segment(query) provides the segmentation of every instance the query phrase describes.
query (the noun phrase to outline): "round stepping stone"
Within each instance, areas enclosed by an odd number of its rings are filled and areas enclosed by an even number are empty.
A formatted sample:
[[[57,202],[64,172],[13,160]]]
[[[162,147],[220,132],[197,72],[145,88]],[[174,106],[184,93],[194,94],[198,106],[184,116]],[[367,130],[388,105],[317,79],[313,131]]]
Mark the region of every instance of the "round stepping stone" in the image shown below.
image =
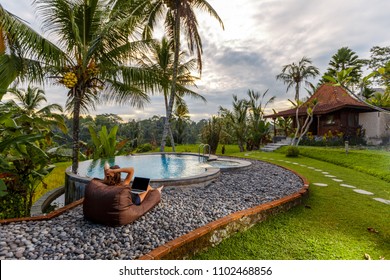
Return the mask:
[[[351,185],[345,184],[340,184],[340,186],[348,188],[356,188],[356,187]]]
[[[302,164],[299,166],[303,167],[307,167],[308,166]]]
[[[314,171],[315,171],[319,172],[323,170],[319,169],[314,169]]]
[[[333,178],[332,180],[338,182],[342,182],[344,180],[340,179]]]
[[[329,185],[328,184],[322,183],[313,183],[313,185],[318,186],[324,187]]]
[[[337,176],[327,174],[326,176],[325,174],[325,177],[334,178]]]
[[[316,168],[310,166],[307,168],[311,169],[315,169]]]
[[[324,172],[326,171],[322,172],[322,174],[329,174],[329,172]]]
[[[381,198],[372,198],[375,200],[386,204],[390,205],[390,200],[388,200]]]
[[[354,191],[361,194],[369,195],[373,195],[373,193],[363,190],[359,189],[355,189],[352,191]]]
[[[294,165],[298,165],[298,163],[294,162],[293,163]]]

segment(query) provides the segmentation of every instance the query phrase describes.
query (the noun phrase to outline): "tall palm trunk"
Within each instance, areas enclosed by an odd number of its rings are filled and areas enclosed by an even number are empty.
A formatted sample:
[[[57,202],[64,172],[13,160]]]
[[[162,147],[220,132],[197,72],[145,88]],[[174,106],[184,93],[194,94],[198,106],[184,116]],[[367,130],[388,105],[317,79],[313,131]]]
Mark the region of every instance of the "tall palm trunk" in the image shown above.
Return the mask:
[[[176,152],[175,147],[173,134],[171,125],[170,124],[169,128],[170,142],[171,140],[172,150],[174,152]]]
[[[296,87],[296,93],[295,98],[297,105],[296,112],[296,129],[294,137],[291,143],[291,145],[293,145],[297,146],[299,144],[297,143],[296,143],[298,138],[298,134],[300,130],[299,113],[300,106],[299,97],[299,84],[297,84]]]
[[[78,169],[79,144],[79,140],[80,120],[80,116],[81,94],[82,94],[81,90],[74,88],[75,94],[73,112],[73,135],[72,160],[72,173],[76,174]]]
[[[174,101],[175,101],[176,89],[177,76],[179,60],[180,44],[180,16],[179,12],[180,0],[176,0],[175,28],[174,33],[174,54],[173,71],[171,91],[165,120],[164,127],[161,144],[160,149],[161,152],[164,152],[166,143],[166,139],[170,129],[170,121],[173,109]],[[172,144],[174,148],[174,143],[172,143]]]

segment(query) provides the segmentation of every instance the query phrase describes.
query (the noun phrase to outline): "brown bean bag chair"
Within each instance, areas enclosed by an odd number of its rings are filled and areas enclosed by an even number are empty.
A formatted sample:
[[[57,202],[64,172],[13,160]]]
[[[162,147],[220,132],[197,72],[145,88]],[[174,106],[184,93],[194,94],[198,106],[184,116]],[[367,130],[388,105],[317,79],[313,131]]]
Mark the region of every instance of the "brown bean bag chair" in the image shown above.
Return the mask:
[[[140,205],[133,204],[131,198],[130,187],[126,186],[111,186],[104,184],[100,179],[92,179],[85,189],[85,192],[83,206],[83,211],[85,218],[93,222],[111,226],[118,226],[127,224],[132,222],[150,210],[161,201],[161,195],[159,191],[155,190],[150,191]]]

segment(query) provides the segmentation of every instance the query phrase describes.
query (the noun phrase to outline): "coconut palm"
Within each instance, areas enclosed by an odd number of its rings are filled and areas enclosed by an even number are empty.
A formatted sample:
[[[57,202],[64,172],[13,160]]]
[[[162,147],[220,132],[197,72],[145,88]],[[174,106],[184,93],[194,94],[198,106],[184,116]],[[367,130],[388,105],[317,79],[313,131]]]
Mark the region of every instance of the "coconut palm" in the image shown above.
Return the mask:
[[[173,45],[173,41],[168,39],[164,36],[161,41],[154,40],[151,44],[151,51],[149,55],[145,53],[141,61],[143,67],[147,67],[158,73],[158,90],[163,93],[165,102],[166,116],[168,116],[169,98],[169,93],[172,85],[174,54]],[[193,59],[183,62],[186,57],[186,52],[180,52],[177,78],[176,83],[175,99],[180,103],[183,103],[183,97],[187,96],[207,102],[203,96],[188,88],[188,86],[196,86],[195,81],[199,78],[192,75],[193,70],[195,70],[197,61]],[[174,141],[171,128],[169,125],[169,134],[170,134],[173,151],[175,151]]]
[[[175,109],[173,114],[175,122],[175,126],[177,135],[177,140],[178,144],[183,144],[183,140],[185,135],[185,129],[190,119],[189,115],[189,112],[187,104],[183,101],[178,101],[180,102],[176,102]]]
[[[329,67],[324,75],[324,76],[336,77],[337,73],[346,69],[353,68],[353,69],[349,74],[351,78],[350,81],[350,86],[358,84],[362,75],[362,68],[365,64],[365,61],[359,58],[357,54],[348,47],[341,47],[332,57],[329,63]],[[324,79],[321,80],[324,81]]]
[[[63,116],[60,114],[63,110],[59,104],[51,104],[41,107],[43,102],[47,102],[44,91],[37,87],[32,87],[28,86],[27,90],[15,87],[8,90],[8,93],[14,98],[8,104],[13,106],[19,110],[15,117],[16,119],[23,118],[28,118],[32,121],[29,121],[28,126],[33,132],[35,126],[38,130],[49,130],[53,127],[58,127],[64,132],[68,131]],[[22,124],[24,122],[19,122]],[[55,111],[59,112],[58,114]]]
[[[9,37],[10,49],[6,54],[1,56],[0,71],[0,81],[16,77],[34,82],[44,83],[48,80],[55,84],[59,84],[68,88],[66,108],[73,113],[73,138],[72,171],[77,172],[78,166],[79,144],[79,120],[81,112],[85,112],[94,107],[101,95],[106,96],[104,100],[115,101],[140,107],[149,100],[146,91],[151,89],[154,81],[153,74],[131,63],[136,55],[145,48],[145,42],[137,41],[138,15],[139,10],[133,10],[123,9],[123,5],[128,3],[139,4],[141,0],[134,1],[124,0],[111,1],[103,0],[35,0],[36,13],[41,21],[44,34],[48,34],[47,38],[36,32],[24,22],[0,7],[0,18],[3,28]]]
[[[287,88],[286,92],[293,87],[295,88],[295,100],[297,104],[299,104],[300,96],[299,97],[300,89],[303,82],[307,85],[310,84],[308,80],[310,78],[315,78],[319,73],[318,68],[312,65],[311,59],[304,57],[297,63],[299,64],[294,63],[283,66],[282,73],[278,74],[276,77],[277,80],[282,80],[286,85],[287,83]],[[300,129],[300,124],[299,120],[298,113],[300,106],[297,106],[296,111],[296,124],[297,126],[294,138],[291,144],[294,144],[296,139],[297,139],[298,133]]]
[[[166,34],[173,39],[174,59],[173,67],[171,92],[169,98],[168,107],[161,144],[160,150],[164,151],[166,139],[169,130],[171,117],[176,95],[176,83],[179,71],[179,59],[181,48],[181,29],[183,26],[190,54],[196,53],[199,71],[201,74],[202,68],[202,62],[201,58],[202,52],[202,43],[201,38],[198,32],[198,24],[195,12],[195,8],[206,12],[219,21],[223,29],[223,23],[217,13],[207,1],[203,0],[152,0],[152,4],[147,15],[148,28],[145,33],[149,33],[153,31],[154,26],[159,18],[163,18],[165,21]]]

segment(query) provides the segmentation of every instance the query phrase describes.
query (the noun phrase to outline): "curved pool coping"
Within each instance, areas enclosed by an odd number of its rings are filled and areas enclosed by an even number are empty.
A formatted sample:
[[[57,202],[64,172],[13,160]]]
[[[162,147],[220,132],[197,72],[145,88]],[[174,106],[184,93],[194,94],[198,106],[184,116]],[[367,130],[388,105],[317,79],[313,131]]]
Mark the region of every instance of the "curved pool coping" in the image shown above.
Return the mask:
[[[307,196],[309,192],[309,181],[304,177],[292,169],[273,163],[269,163],[285,169],[295,174],[301,179],[303,184],[300,190],[292,194],[274,201],[236,212],[222,218],[209,223],[182,236],[168,242],[163,245],[156,248],[138,259],[138,260],[185,259],[189,258],[199,252],[218,244],[223,240],[240,231],[244,231],[256,224],[265,220],[269,217],[288,210],[295,206],[300,205]],[[0,224],[7,224],[15,222],[40,221],[49,220],[62,214],[69,210],[74,208],[82,204],[84,199],[82,198],[45,215],[32,217],[8,219],[0,220]]]

